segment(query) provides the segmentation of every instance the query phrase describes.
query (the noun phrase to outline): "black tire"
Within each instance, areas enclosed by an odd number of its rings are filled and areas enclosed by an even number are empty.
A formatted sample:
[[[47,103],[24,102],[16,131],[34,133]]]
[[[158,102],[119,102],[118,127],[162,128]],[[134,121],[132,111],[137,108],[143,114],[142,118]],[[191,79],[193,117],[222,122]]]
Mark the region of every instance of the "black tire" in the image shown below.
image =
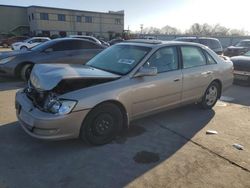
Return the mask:
[[[25,51],[27,51],[28,48],[26,46],[22,46],[20,49],[20,50]]]
[[[3,43],[2,47],[3,45],[3,48],[8,48],[8,44],[7,43]]]
[[[104,103],[94,108],[87,116],[82,125],[80,133],[80,138],[86,141],[91,144],[96,145],[102,145],[108,143],[113,140],[118,133],[122,130],[123,124],[123,116],[122,112],[118,106],[114,104],[110,103]]]
[[[220,89],[221,91],[220,85],[216,82],[212,82],[208,87],[205,92],[202,98],[201,104],[200,102],[202,108],[205,109],[211,109],[216,103],[220,95]]]
[[[32,64],[26,64],[21,68],[20,75],[21,79],[25,81],[28,81],[30,77],[30,76],[33,66]]]

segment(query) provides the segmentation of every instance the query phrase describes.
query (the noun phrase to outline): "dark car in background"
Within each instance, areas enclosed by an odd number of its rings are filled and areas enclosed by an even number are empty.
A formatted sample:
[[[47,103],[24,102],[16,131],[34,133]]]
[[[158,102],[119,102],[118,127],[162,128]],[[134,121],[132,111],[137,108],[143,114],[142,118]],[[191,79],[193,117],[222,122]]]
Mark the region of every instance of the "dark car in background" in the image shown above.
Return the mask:
[[[96,38],[92,36],[80,35],[71,35],[68,37],[74,38],[78,38],[82,39],[89,40],[98,44],[103,45],[106,47],[110,46],[109,43],[106,42],[102,40]]]
[[[230,57],[235,56],[241,55],[250,50],[250,39],[244,39],[246,40],[242,40],[237,43],[233,46],[230,46],[225,49],[224,54],[225,55]]]
[[[4,39],[0,42],[0,46],[4,46],[2,47],[6,48],[10,46],[14,43],[19,42],[21,42],[29,38],[30,37],[24,36],[16,36],[12,37],[9,38],[5,39]]]
[[[4,52],[0,53],[0,75],[9,76],[16,76],[20,77],[24,80],[28,79],[34,64],[41,64],[45,63],[50,64],[48,63],[66,64],[64,63],[71,64],[84,64],[93,57],[104,49],[105,47],[96,43],[92,42],[88,40],[73,38],[63,38],[59,39],[54,39],[39,45],[24,52],[17,51],[9,52]]]
[[[190,42],[199,43],[209,47],[211,49],[216,53],[219,55],[222,55],[223,53],[223,49],[221,44],[219,40],[215,38],[201,37],[179,37],[173,40],[177,41]]]
[[[231,61],[233,62],[234,66],[234,83],[244,85],[250,85],[250,51],[249,51],[239,56],[231,57]]]
[[[109,41],[107,42],[111,45],[113,45],[124,41],[124,39],[123,39],[119,37],[120,38],[116,38]]]

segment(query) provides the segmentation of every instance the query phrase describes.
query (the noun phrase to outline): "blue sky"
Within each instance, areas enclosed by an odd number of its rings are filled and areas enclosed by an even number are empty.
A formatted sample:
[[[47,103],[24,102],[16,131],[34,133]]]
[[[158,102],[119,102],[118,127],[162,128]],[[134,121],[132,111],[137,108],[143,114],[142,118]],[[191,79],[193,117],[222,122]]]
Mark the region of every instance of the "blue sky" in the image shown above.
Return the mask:
[[[143,24],[145,28],[151,26],[160,28],[166,25],[174,26],[182,30],[188,29],[190,25],[196,22],[201,23],[207,23],[213,25],[218,23],[227,27],[240,29],[244,29],[250,31],[250,25],[248,21],[250,14],[249,8],[250,2],[249,0],[231,0],[233,1],[225,0],[102,0],[38,0],[0,0],[0,4],[12,5],[27,6],[34,5],[74,9],[106,12],[110,10],[114,11],[123,10],[125,11],[125,29],[129,28],[132,30],[140,30],[140,24]]]

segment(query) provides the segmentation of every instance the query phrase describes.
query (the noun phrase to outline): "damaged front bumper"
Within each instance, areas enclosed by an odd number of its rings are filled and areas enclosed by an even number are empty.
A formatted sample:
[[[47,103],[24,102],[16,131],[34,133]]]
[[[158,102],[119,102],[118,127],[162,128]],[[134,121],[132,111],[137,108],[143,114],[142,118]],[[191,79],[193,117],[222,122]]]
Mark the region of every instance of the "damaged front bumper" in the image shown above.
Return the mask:
[[[35,107],[30,99],[26,95],[23,90],[19,90],[16,95],[16,114],[19,121],[22,127],[30,136],[41,139],[56,140],[75,138],[79,137],[81,126],[84,119],[89,111],[89,109],[80,111],[72,112],[68,114],[64,115],[58,115],[40,111],[40,110]]]

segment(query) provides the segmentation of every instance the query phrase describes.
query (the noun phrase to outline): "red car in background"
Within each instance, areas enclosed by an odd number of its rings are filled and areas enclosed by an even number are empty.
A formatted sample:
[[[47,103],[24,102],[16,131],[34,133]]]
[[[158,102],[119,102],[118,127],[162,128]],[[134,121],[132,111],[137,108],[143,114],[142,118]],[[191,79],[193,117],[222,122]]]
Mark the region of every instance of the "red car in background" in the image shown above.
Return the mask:
[[[24,36],[15,36],[13,37],[9,37],[11,38],[4,39],[0,42],[0,46],[4,46],[2,47],[6,48],[10,46],[12,45],[10,44],[17,42],[21,42],[29,38],[30,37]]]

